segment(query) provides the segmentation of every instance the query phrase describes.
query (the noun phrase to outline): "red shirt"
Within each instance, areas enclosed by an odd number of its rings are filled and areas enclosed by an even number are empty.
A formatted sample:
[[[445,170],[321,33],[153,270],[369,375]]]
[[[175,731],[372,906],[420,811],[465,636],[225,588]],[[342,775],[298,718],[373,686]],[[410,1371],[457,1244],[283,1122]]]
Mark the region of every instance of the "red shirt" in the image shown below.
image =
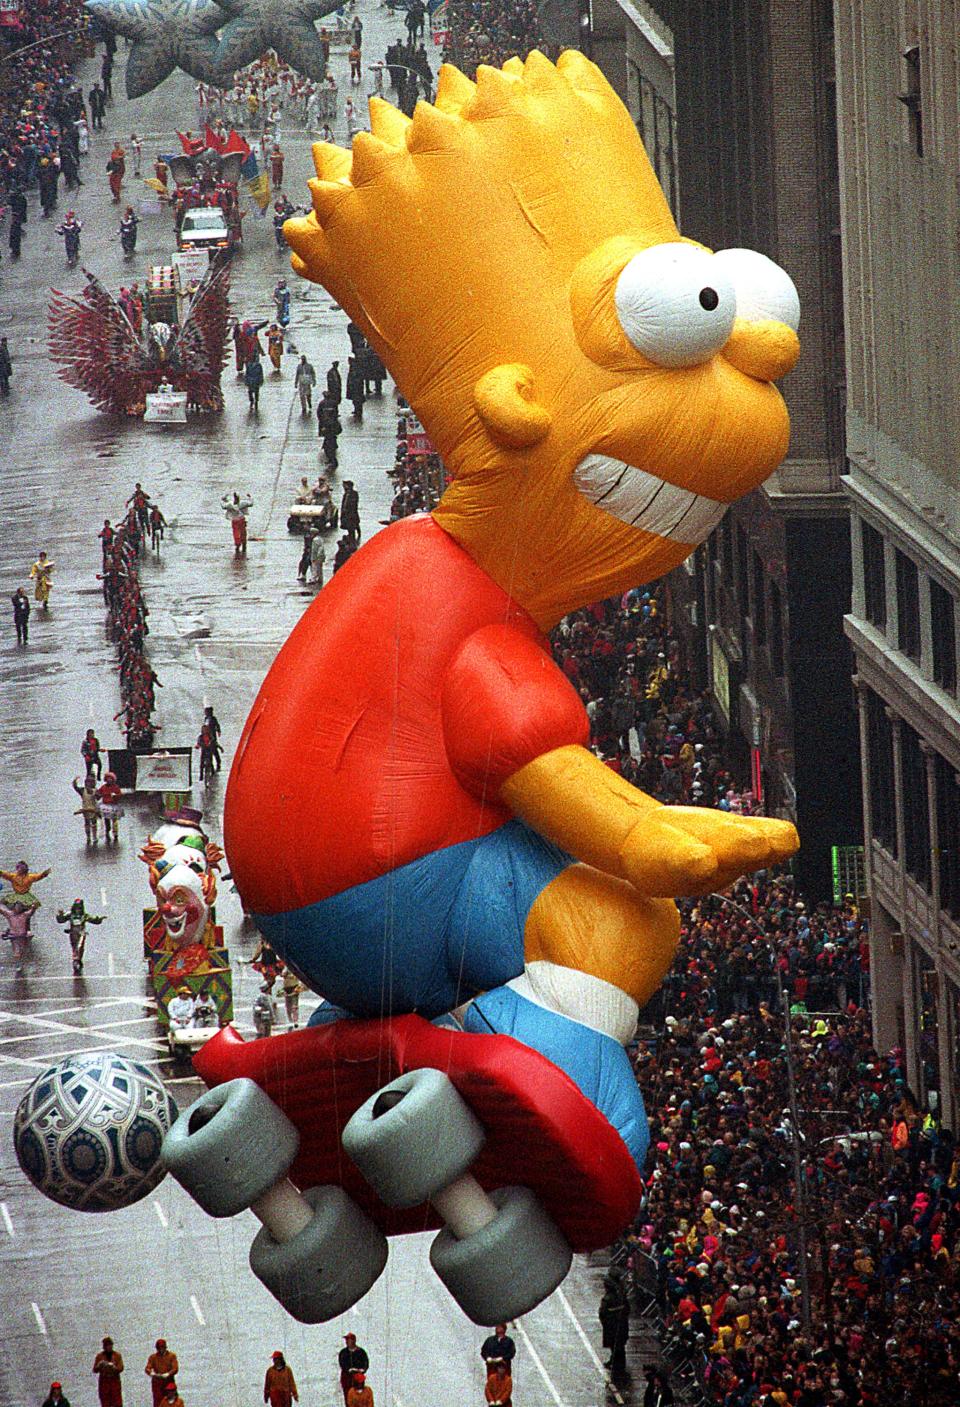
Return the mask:
[[[549,643],[530,616],[507,595],[432,518],[424,514],[397,522],[367,542],[331,580],[302,617],[267,675],[241,736],[228,786],[224,825],[232,872],[247,904],[258,913],[276,913],[322,900],[440,849],[487,834],[512,817],[497,797],[502,783],[516,770],[559,745],[587,743],[590,726],[580,698],[550,656]]]

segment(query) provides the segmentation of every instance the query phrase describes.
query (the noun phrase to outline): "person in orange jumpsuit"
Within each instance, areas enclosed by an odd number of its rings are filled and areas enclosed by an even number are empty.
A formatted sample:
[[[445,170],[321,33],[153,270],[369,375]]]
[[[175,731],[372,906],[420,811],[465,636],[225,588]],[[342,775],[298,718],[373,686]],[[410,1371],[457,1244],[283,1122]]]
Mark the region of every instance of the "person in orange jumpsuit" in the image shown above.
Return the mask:
[[[357,1372],[354,1376],[354,1385],[348,1390],[346,1398],[346,1407],[374,1407],[374,1397],[371,1388],[366,1383],[364,1372]]]
[[[176,1383],[171,1379],[166,1382],[164,1392],[161,1399],[163,1407],[184,1407],[182,1399],[179,1395]]]
[[[113,1347],[113,1340],[106,1336],[102,1341],[102,1350],[95,1356],[92,1372],[98,1376],[98,1394],[100,1407],[123,1407],[121,1376],[124,1369],[122,1357]]]
[[[165,1397],[168,1382],[174,1379],[179,1370],[179,1364],[176,1354],[168,1350],[166,1339],[160,1338],[155,1343],[155,1352],[148,1357],[145,1368],[145,1373],[150,1379],[153,1398],[153,1407],[158,1407]]]
[[[491,1364],[485,1388],[485,1401],[493,1407],[512,1407],[512,1379],[504,1360],[498,1360]]]
[[[292,1370],[286,1363],[282,1352],[276,1350],[272,1356],[272,1364],[267,1370],[264,1384],[263,1401],[271,1407],[291,1407],[292,1401],[299,1401],[298,1392]]]
[[[112,151],[107,167],[109,179],[109,185],[114,203],[119,203],[123,178],[125,174],[125,150],[116,142]]]

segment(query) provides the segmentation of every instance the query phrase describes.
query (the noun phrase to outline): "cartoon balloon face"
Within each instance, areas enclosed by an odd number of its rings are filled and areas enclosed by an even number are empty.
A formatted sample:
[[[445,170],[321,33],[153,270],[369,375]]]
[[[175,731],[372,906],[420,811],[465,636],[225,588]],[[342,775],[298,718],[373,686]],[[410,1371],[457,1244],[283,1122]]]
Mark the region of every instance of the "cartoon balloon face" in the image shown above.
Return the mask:
[[[158,876],[154,891],[157,905],[165,930],[174,948],[181,948],[202,941],[209,914],[209,906],[205,895],[204,868],[199,871],[191,864],[176,857],[162,860],[157,867]]]

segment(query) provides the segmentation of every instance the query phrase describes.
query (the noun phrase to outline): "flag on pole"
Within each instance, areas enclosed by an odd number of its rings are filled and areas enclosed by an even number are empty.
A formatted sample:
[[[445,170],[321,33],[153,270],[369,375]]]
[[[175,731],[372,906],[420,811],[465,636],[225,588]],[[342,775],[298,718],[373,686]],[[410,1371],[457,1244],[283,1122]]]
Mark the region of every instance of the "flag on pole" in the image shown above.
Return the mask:
[[[180,141],[183,153],[189,156],[197,156],[204,150],[205,138],[197,137],[177,131],[177,135]]]
[[[227,155],[235,153],[239,153],[246,158],[250,153],[251,149],[249,145],[242,136],[237,133],[235,129],[231,129],[228,137],[221,151],[221,155]]]
[[[249,149],[248,154],[241,167],[241,173],[249,193],[261,211],[265,211],[270,199],[271,192],[269,179],[266,170],[260,172],[255,152]]]

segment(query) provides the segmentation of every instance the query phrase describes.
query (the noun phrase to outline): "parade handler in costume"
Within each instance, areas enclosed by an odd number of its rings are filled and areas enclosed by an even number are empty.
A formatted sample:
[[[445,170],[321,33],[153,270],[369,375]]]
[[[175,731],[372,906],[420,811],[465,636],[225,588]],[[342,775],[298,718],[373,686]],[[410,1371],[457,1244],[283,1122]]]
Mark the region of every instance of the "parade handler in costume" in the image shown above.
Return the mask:
[[[588,748],[588,720],[578,695],[552,660],[545,633],[567,612],[669,572],[717,525],[728,504],[763,481],[788,450],[788,413],[774,384],[797,360],[799,303],[791,279],[767,258],[741,249],[714,253],[680,236],[630,117],[592,62],[570,51],[555,66],[537,52],[469,79],[445,65],[434,104],[418,103],[412,121],[376,97],[350,152],[317,144],[312,214],[284,225],[296,271],[327,287],[387,364],[453,477],[437,509],[378,532],[326,585],[282,649],[257,696],[235,755],[225,806],[226,851],[245,909],[293,971],[326,998],[319,1027],[248,1043],[226,1028],[195,1059],[209,1090],[164,1139],[164,1163],[213,1216],[251,1207],[265,1224],[251,1248],[251,1267],[291,1313],[308,1322],[334,1317],[367,1292],[387,1261],[386,1234],[446,1223],[429,1251],[434,1269],[475,1323],[492,1324],[526,1312],[561,1282],[573,1250],[605,1246],[636,1213],[649,1132],[625,1044],[673,958],[680,925],[674,897],[705,892],[791,855],[798,837],[788,822],[658,803],[613,773]]]

